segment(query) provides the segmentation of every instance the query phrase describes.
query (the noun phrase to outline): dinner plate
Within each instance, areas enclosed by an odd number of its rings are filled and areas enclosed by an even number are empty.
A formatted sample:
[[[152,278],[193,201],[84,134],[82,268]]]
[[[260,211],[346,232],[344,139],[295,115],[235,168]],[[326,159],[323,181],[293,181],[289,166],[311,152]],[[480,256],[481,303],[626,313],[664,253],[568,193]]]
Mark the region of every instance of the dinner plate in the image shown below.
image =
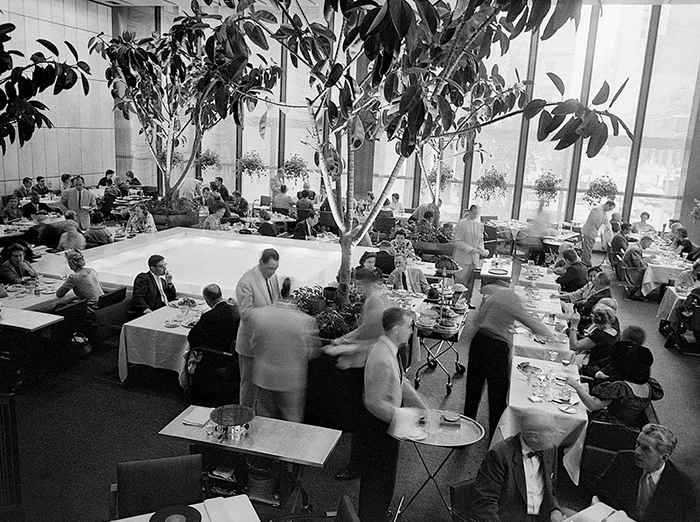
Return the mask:
[[[575,414],[578,412],[578,408],[576,406],[568,405],[561,405],[563,406],[559,406],[559,410],[565,413],[570,414]]]
[[[505,269],[495,268],[491,268],[493,269],[489,269],[488,272],[489,274],[498,275],[507,275],[508,273],[509,272]]]
[[[41,291],[42,294],[47,295],[51,295],[55,293],[55,289],[45,289]]]
[[[180,326],[180,323],[176,321],[172,320],[167,320],[164,322],[164,326],[167,328],[176,328]]]
[[[9,292],[16,292],[20,291],[24,289],[24,286],[20,284],[12,284],[14,285],[10,285],[5,289]]]
[[[183,505],[177,505],[160,509],[153,514],[149,520],[149,522],[201,522],[202,518],[201,513],[191,506]]]

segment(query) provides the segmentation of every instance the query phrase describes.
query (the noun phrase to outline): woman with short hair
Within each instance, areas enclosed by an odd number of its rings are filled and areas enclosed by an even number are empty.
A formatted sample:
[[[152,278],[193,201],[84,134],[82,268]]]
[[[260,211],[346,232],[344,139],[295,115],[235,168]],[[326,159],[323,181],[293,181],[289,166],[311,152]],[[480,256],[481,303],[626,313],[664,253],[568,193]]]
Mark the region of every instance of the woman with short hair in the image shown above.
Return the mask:
[[[153,233],[157,232],[156,226],[153,217],[144,204],[136,204],[131,209],[131,214],[127,223],[126,227],[129,232],[144,233]]]
[[[66,259],[70,268],[74,272],[69,274],[61,286],[57,290],[55,295],[59,298],[63,298],[71,289],[79,299],[83,299],[87,301],[88,309],[93,311],[97,309],[97,302],[100,296],[104,294],[97,272],[90,268],[85,267],[85,260],[81,251],[76,250],[65,253]]]
[[[569,330],[569,344],[571,350],[577,352],[577,363],[583,374],[593,376],[607,360],[610,356],[612,347],[617,341],[620,333],[614,328],[615,312],[611,307],[598,305],[594,308],[591,314],[591,318],[594,328],[588,335],[580,339],[578,337],[578,326],[581,318],[579,312],[573,313]]]

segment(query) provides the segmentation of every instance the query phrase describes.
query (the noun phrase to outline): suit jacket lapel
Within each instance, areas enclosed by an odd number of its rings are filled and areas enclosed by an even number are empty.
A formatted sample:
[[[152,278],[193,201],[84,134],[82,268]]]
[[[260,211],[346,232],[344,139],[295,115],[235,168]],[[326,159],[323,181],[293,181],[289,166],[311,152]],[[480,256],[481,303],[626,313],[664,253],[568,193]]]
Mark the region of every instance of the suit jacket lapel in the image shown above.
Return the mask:
[[[520,436],[516,436],[513,453],[514,473],[514,479],[517,487],[525,503],[527,503],[527,491],[522,452],[522,446]]]

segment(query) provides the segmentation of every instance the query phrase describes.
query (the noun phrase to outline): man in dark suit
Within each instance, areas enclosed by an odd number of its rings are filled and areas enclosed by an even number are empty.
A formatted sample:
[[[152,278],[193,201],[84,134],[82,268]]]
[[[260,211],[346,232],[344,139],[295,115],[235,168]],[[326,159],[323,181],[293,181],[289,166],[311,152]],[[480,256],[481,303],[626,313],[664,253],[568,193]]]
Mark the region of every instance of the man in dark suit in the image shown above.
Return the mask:
[[[683,522],[699,519],[697,491],[690,478],[676,467],[669,459],[677,443],[676,437],[668,428],[655,424],[646,424],[638,437],[635,450],[620,451],[594,486],[593,502],[601,501],[615,509],[625,511],[628,516],[640,522]]]
[[[154,311],[165,306],[170,301],[174,300],[177,296],[176,289],[172,282],[172,276],[167,270],[167,265],[163,256],[157,255],[153,255],[148,258],[149,271],[137,275],[134,281],[132,299],[132,311],[141,315]]]
[[[234,347],[240,321],[240,316],[235,301],[227,301],[223,299],[220,287],[213,283],[203,289],[202,294],[206,303],[211,309],[203,314],[198,322],[188,333],[188,343],[194,352],[189,362],[196,362],[196,368],[188,369],[191,375],[190,386],[190,396],[196,403],[206,403],[224,400],[221,394],[226,394],[226,401],[220,404],[238,403],[240,377],[237,357],[235,356]],[[211,350],[233,354],[226,356],[206,351]]]
[[[303,240],[309,237],[315,237],[317,234],[315,230],[315,227],[318,222],[318,218],[315,212],[312,211],[304,220],[297,223],[294,229],[293,236],[294,239],[299,239]]]
[[[40,196],[38,192],[32,191],[30,197],[31,201],[23,206],[23,216],[28,219],[30,219],[40,211],[44,211],[48,213],[52,212],[52,210],[49,206],[44,203],[40,202]]]
[[[537,410],[527,410],[523,415],[520,433],[496,444],[488,452],[479,470],[475,480],[470,504],[469,518],[479,522],[534,521],[551,522],[559,522],[565,518],[561,511],[556,497],[557,469],[556,448],[554,444],[555,432],[553,419],[545,413]]]

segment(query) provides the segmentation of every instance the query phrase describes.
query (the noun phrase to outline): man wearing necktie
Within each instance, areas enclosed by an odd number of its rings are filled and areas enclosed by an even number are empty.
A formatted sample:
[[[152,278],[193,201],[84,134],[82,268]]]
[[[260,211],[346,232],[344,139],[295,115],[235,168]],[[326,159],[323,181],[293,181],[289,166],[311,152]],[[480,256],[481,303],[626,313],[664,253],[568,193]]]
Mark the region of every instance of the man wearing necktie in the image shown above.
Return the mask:
[[[399,352],[400,347],[405,346],[413,330],[412,317],[404,309],[393,307],[384,311],[382,317],[382,326],[384,333],[370,350],[367,357],[364,373],[364,393],[363,400],[367,412],[365,425],[361,434],[363,441],[363,450],[359,498],[359,517],[362,522],[386,522],[388,509],[392,499],[395,484],[398,459],[399,441],[386,433],[399,407],[406,406],[427,410],[427,405],[404,376],[404,371]],[[426,410],[425,419],[429,418]]]
[[[396,268],[389,276],[387,283],[396,289],[427,294],[430,288],[430,286],[423,272],[415,267],[407,267],[406,255],[398,254],[393,258]]]
[[[167,270],[167,264],[163,256],[157,255],[153,255],[148,258],[149,271],[137,275],[134,281],[132,297],[132,311],[140,315],[149,313],[167,305],[167,303],[176,299],[177,295],[176,289],[172,281],[172,276]]]
[[[504,522],[508,521],[531,522],[559,522],[565,519],[556,497],[557,467],[555,440],[556,433],[553,417],[538,410],[528,410],[523,413],[521,421],[521,432],[494,445],[488,452],[478,472],[474,483],[472,496],[469,500],[470,509],[468,518],[481,522]]]
[[[94,195],[84,187],[84,180],[82,176],[76,176],[74,179],[74,187],[63,192],[59,205],[64,212],[70,210],[74,211],[77,216],[77,221],[81,230],[86,230],[90,228],[90,213],[96,209],[96,200]]]
[[[280,299],[280,290],[278,278],[275,274],[279,266],[279,253],[275,250],[270,248],[263,251],[258,265],[244,273],[236,286],[236,298],[238,303],[241,320],[236,341],[236,350],[239,358],[240,380],[240,404],[255,409],[257,397],[257,388],[253,382],[254,351],[251,342],[252,331],[251,316],[252,311],[256,308],[272,305],[276,301]]]
[[[627,515],[639,522],[676,522],[700,520],[699,506],[697,492],[692,480],[675,466],[669,459],[677,443],[676,437],[668,428],[655,424],[647,424],[638,436],[635,451],[619,451],[608,468],[602,475],[594,487],[593,503],[601,501],[615,509],[624,511]]]

